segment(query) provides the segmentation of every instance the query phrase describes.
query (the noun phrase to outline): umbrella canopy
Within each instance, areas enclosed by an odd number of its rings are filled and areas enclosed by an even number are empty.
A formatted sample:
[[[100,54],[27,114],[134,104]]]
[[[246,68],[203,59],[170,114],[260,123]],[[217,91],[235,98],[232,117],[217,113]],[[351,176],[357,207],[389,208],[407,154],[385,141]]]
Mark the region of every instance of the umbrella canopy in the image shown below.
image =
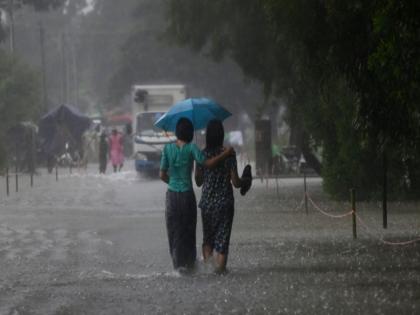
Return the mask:
[[[178,120],[183,117],[190,119],[193,124],[195,130],[206,128],[209,121],[213,119],[217,119],[222,121],[232,115],[231,113],[211,99],[205,98],[189,98],[175,104],[161,117],[155,122],[155,126],[166,131],[175,131]]]

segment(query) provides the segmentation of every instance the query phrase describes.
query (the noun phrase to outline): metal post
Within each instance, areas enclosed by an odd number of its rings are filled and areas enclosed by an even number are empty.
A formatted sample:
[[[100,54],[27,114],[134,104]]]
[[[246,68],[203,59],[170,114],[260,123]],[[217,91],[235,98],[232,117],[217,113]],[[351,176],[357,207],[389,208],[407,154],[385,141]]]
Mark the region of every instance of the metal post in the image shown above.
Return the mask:
[[[42,80],[43,100],[43,108],[45,112],[49,109],[48,103],[47,85],[46,80],[46,68],[45,47],[45,33],[42,22],[41,21],[39,22],[40,40],[41,55],[42,73]]]
[[[304,195],[305,209],[307,215],[308,213],[308,202],[307,191],[307,187],[306,172],[304,172]]]
[[[61,87],[62,89],[62,101],[63,105],[68,103],[67,84],[67,64],[66,43],[66,36],[64,32],[63,32],[61,36],[61,43],[62,73]]]
[[[16,141],[16,150],[15,167],[15,187],[17,193],[18,191],[18,145]]]
[[[74,38],[73,36],[69,36],[70,44],[70,49],[72,57],[70,61],[72,71],[73,81],[72,79],[73,89],[73,99],[74,97],[73,103],[77,106],[79,103],[79,83],[78,76],[79,78],[78,69],[78,64],[77,55],[75,51],[75,47]]]
[[[266,183],[266,188],[268,191],[268,165],[266,165],[265,169]]]
[[[357,239],[356,219],[356,193],[354,188],[352,189],[351,190],[351,198],[352,212],[353,210],[352,217],[352,223],[353,235],[353,239]]]
[[[385,152],[383,154],[383,200],[382,204],[383,212],[383,228],[386,229],[387,227],[387,171],[388,165],[387,156]]]
[[[11,195],[10,194],[9,183],[9,168],[7,165],[6,172],[6,188],[7,196]]]
[[[277,196],[279,199],[279,187],[278,178],[278,174],[276,174],[276,190]]]
[[[15,35],[14,16],[14,0],[9,0],[8,2],[9,8],[10,26],[9,30],[10,42],[10,50],[11,54],[14,54],[15,48]]]
[[[30,184],[32,188],[33,186],[34,175],[35,169],[35,163],[36,165],[35,158],[36,152],[35,145],[35,141],[34,130],[31,129],[31,134],[30,132],[31,138],[30,136],[31,141],[30,148],[29,168],[30,174]]]
[[[57,161],[55,166],[56,174],[56,181],[58,181],[58,168]]]

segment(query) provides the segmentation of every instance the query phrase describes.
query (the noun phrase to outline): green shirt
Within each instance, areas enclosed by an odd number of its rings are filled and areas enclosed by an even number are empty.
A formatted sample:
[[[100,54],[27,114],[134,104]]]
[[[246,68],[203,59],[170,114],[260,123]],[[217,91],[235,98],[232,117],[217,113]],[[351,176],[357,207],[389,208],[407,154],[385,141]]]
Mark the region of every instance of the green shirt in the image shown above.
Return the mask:
[[[160,169],[169,173],[169,177],[168,190],[176,192],[183,192],[193,190],[191,177],[192,173],[193,163],[194,159],[198,164],[203,164],[206,158],[196,144],[192,143],[188,143],[181,146],[177,146],[176,143],[165,144],[162,154],[161,159]]]

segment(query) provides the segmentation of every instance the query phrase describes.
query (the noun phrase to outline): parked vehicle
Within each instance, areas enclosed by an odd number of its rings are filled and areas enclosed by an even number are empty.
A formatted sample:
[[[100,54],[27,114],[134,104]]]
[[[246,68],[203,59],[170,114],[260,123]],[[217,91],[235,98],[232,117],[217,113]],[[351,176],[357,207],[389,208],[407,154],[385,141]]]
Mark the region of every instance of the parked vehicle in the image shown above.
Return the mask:
[[[165,144],[175,141],[174,135],[163,131],[154,126],[155,121],[165,113],[171,105],[186,98],[186,89],[185,85],[133,85],[131,97],[132,99],[133,123],[133,148],[135,164],[135,168],[138,172],[150,175],[157,175],[159,170],[161,152]]]

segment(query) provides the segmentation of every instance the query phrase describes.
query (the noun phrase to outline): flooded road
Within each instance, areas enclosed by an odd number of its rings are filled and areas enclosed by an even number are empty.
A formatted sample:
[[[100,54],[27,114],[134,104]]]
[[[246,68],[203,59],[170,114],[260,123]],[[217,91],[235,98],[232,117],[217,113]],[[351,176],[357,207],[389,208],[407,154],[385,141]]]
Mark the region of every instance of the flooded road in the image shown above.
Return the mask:
[[[420,204],[390,204],[389,229],[383,234],[380,209],[377,203],[360,204],[358,211],[372,230],[370,235],[360,228],[358,241],[352,239],[350,217],[335,220],[322,215],[310,207],[308,216],[302,204],[303,192],[302,179],[279,179],[277,195],[275,180],[265,183],[255,179],[253,189],[244,197],[236,194],[236,207],[228,266],[229,272],[223,276],[213,275],[212,268],[199,261],[196,273],[184,277],[173,271],[169,255],[164,219],[164,195],[166,188],[162,181],[140,178],[131,170],[115,174],[97,175],[95,165],[87,171],[60,170],[58,183],[54,175],[42,174],[35,177],[35,187],[30,188],[26,178],[18,193],[12,192],[10,197],[5,197],[4,178],[0,176],[0,314],[275,314],[418,314],[420,306],[420,244],[401,247],[384,245],[375,237],[384,235],[393,239],[415,238],[420,230]],[[337,213],[349,211],[349,204],[331,202],[322,194],[321,179],[308,179],[310,196],[324,209]],[[198,220],[197,247],[201,246],[201,221]]]

